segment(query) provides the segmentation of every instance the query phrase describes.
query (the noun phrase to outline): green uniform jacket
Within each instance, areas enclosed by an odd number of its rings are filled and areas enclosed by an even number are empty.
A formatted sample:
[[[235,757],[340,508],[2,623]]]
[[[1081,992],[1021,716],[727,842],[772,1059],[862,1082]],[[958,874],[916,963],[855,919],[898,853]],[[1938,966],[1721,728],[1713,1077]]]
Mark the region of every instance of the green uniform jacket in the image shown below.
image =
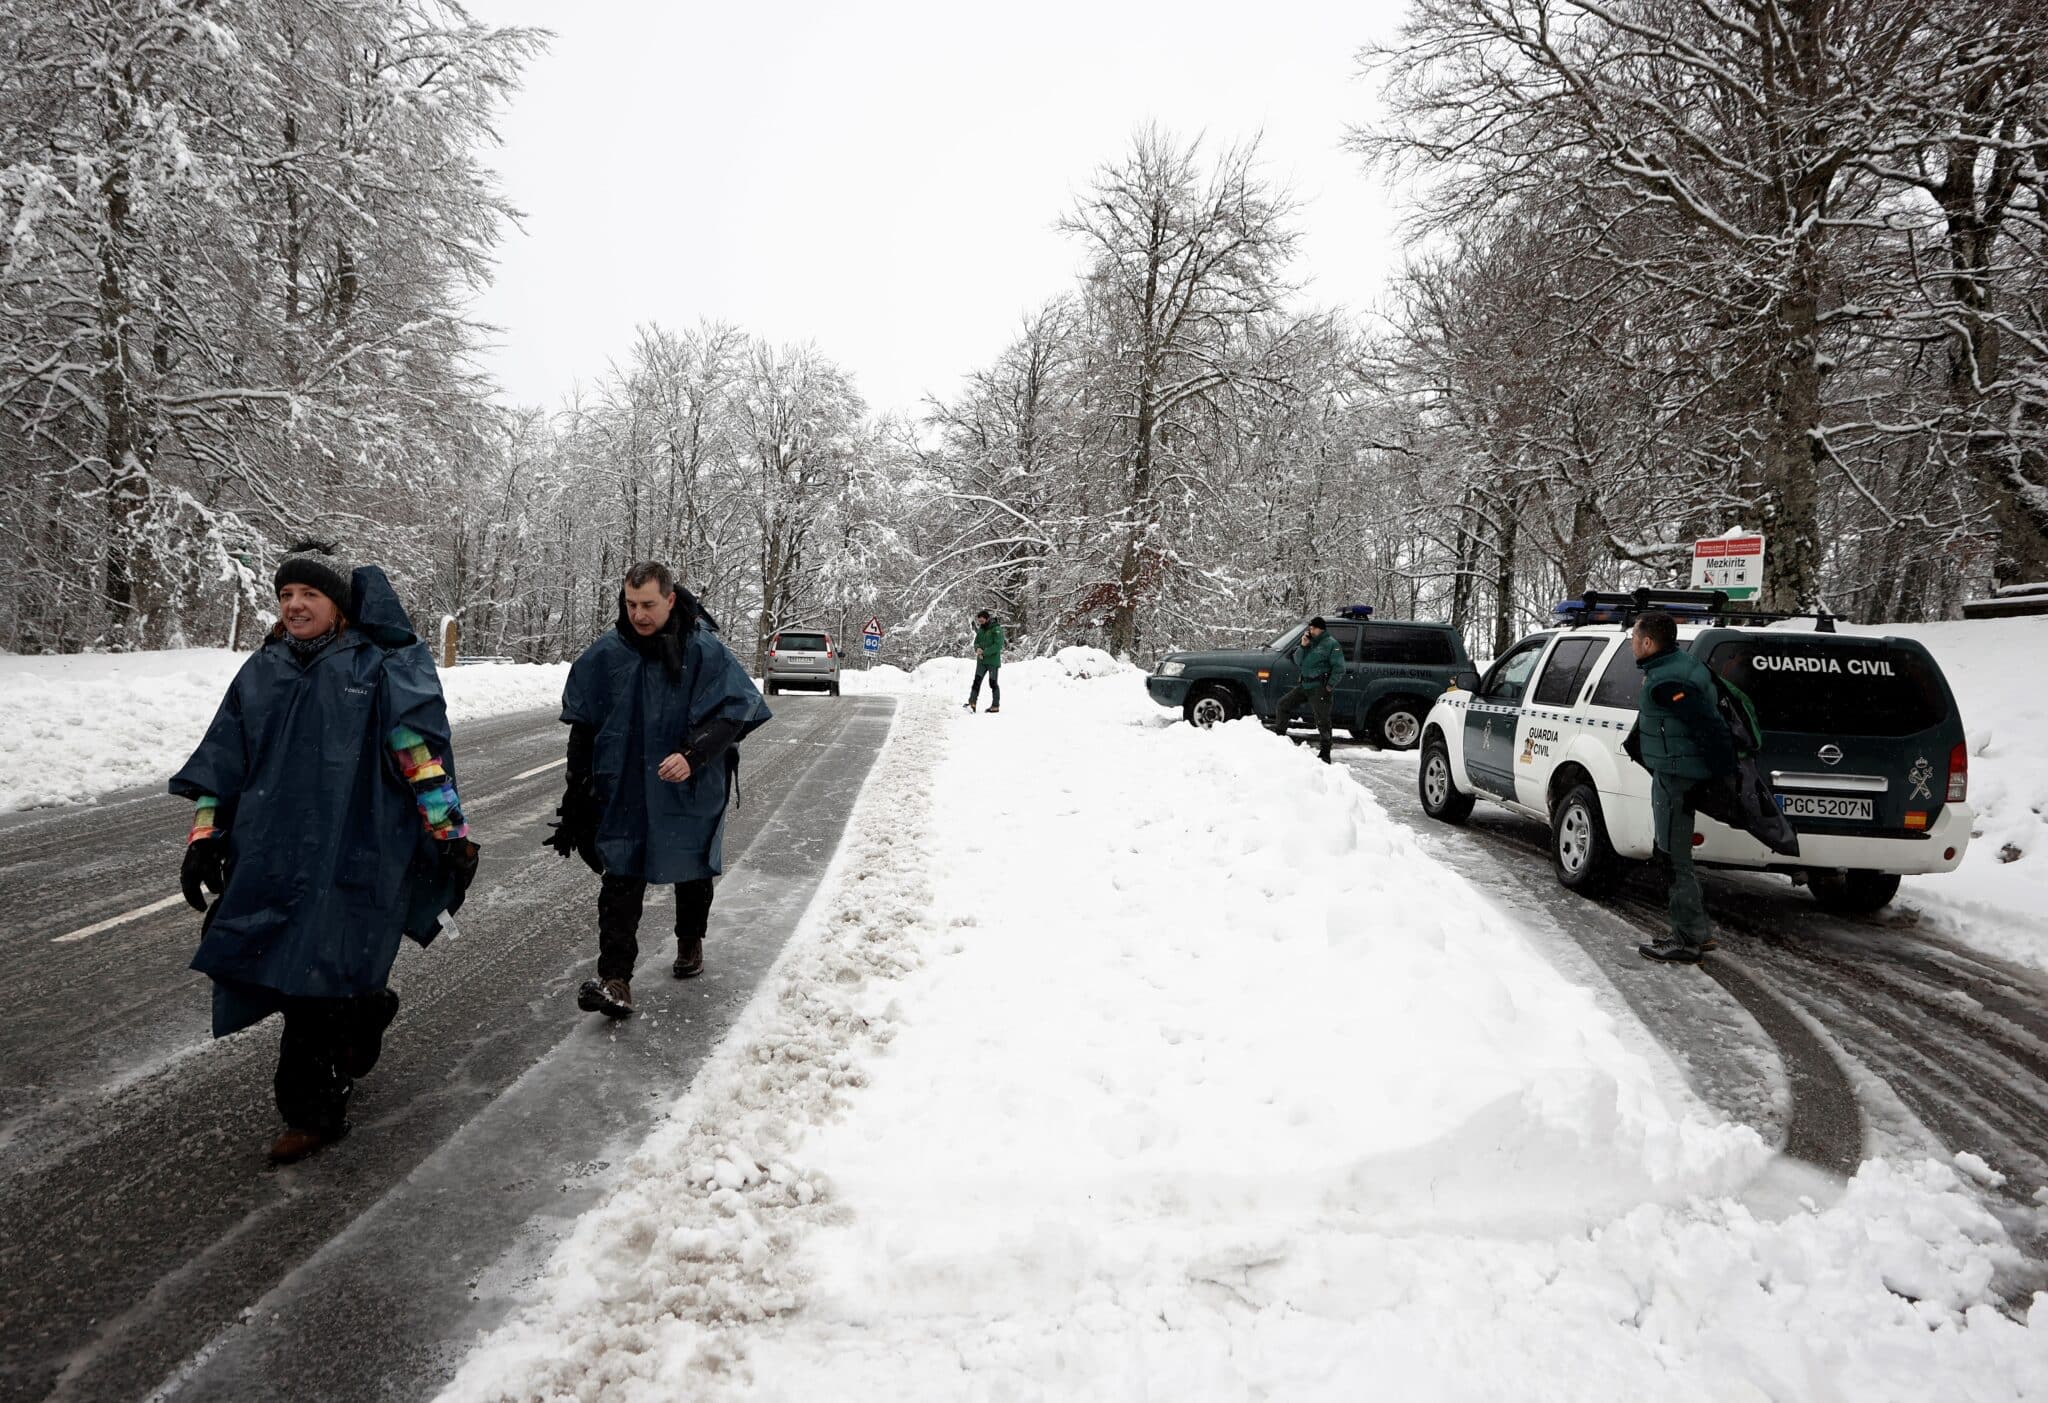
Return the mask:
[[[1332,688],[1343,666],[1342,650],[1336,639],[1325,630],[1312,644],[1298,644],[1296,650],[1299,656],[1299,684],[1305,689]]]
[[[1683,650],[1673,649],[1639,662],[1645,678],[1638,699],[1638,734],[1642,764],[1653,774],[1690,783],[1736,770],[1737,759],[1727,727],[1718,713],[1714,679],[1702,662]]]
[[[991,671],[999,668],[1005,640],[1004,632],[1000,624],[993,621],[977,628],[974,637],[974,648],[977,662]]]

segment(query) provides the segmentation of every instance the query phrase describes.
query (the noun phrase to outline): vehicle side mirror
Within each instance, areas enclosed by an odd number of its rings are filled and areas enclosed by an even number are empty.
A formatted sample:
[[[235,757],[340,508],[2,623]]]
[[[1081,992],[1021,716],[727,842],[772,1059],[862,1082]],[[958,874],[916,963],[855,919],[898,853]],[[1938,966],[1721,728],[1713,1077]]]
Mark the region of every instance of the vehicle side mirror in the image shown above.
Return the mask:
[[[1458,671],[1454,676],[1453,685],[1460,690],[1476,693],[1481,685],[1481,677],[1477,671],[1468,669]]]

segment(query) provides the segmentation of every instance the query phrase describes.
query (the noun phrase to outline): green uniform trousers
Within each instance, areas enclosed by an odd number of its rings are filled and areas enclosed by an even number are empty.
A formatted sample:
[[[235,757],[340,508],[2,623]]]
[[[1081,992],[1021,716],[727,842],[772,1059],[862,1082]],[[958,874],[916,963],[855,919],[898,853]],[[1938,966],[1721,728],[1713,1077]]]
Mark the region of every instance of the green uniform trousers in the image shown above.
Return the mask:
[[[1333,737],[1331,720],[1333,692],[1330,687],[1319,685],[1292,687],[1278,699],[1269,728],[1284,735],[1292,718],[1295,707],[1306,701],[1316,724],[1320,757],[1329,760]]]
[[[1693,781],[1655,773],[1651,796],[1656,848],[1668,857],[1670,878],[1669,908],[1673,940],[1698,952],[1711,932],[1693,856],[1694,811],[1687,797]]]

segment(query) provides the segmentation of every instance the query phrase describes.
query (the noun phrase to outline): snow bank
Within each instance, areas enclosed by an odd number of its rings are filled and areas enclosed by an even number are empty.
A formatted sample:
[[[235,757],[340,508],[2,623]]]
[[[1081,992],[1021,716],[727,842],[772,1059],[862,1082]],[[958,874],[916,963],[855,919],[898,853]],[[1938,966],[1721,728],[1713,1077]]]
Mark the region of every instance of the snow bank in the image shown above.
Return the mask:
[[[1052,658],[1007,661],[998,673],[1005,693],[1065,689],[1078,682],[1124,674],[1139,675],[1138,670],[1101,649],[1075,645],[1059,650]],[[862,669],[842,671],[842,691],[880,694],[956,696],[963,705],[972,683],[974,664],[970,657],[931,659],[909,672],[888,664]]]
[[[1751,1131],[1716,1123],[1657,1080],[1594,1000],[1547,965],[1515,922],[1434,861],[1345,774],[1243,722],[1205,732],[1154,725],[1134,671],[1090,680],[1059,658],[1008,668],[1001,716],[962,713],[965,668],[937,662],[891,680],[909,695],[833,870],[766,993],[632,1166],[632,1180],[577,1227],[524,1312],[471,1357],[448,1400],[747,1398],[1552,1398],[2017,1398],[2041,1382],[2039,1337],[1985,1303],[1993,1265],[2012,1256],[1999,1227],[1946,1166],[1870,1164],[1835,1202],[1768,1222],[1735,1198],[1769,1158]]]
[[[110,790],[160,783],[182,764],[203,734],[232,678],[249,655],[222,649],[188,649],[157,652],[42,656],[0,655],[0,810],[84,802]],[[530,708],[557,706],[567,665],[484,664],[443,671],[442,678],[452,717],[457,722]]]
[[[2031,617],[1915,625],[1890,625],[1853,630],[1907,637],[1923,643],[1938,660],[1961,709],[1971,756],[1970,799],[1978,818],[1970,850],[1956,873],[1906,879],[1905,899],[1941,930],[1986,951],[2048,970],[2048,945],[2041,916],[2048,911],[2048,668],[2048,617]]]

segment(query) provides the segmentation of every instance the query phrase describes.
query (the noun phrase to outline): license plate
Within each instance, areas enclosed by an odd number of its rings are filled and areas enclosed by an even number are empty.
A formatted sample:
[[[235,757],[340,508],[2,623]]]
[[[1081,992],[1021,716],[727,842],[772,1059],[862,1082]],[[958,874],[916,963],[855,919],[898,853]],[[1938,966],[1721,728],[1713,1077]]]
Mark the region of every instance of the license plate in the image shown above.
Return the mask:
[[[1776,797],[1782,811],[1787,817],[1850,821],[1871,821],[1873,817],[1873,801],[1869,799],[1797,794],[1780,794]]]

